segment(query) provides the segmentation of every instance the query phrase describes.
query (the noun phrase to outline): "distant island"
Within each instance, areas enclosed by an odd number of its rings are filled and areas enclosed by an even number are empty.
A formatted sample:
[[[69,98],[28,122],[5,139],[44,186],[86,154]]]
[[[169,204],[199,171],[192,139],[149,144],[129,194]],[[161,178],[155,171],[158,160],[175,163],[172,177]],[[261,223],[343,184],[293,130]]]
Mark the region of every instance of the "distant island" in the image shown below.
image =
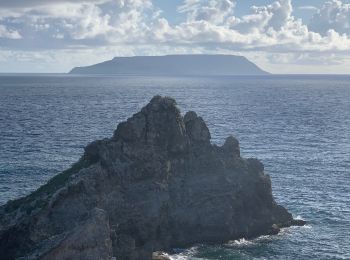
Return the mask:
[[[268,75],[269,73],[263,70],[243,56],[225,55],[168,55],[166,56],[146,56],[124,57],[115,57],[114,59],[90,66],[73,68],[69,73],[72,74],[95,74],[118,75],[198,75],[219,76],[242,75]]]

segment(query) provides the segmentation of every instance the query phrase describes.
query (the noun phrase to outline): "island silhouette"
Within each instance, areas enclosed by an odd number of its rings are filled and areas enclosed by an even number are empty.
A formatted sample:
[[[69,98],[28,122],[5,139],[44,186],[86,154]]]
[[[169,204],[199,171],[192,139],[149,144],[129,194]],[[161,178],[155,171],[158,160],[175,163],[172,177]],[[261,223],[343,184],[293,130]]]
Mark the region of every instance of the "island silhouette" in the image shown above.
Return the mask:
[[[145,56],[123,57],[116,57],[111,60],[89,66],[73,68],[69,73],[72,74],[96,74],[119,75],[149,75],[153,76],[158,75],[191,75],[196,76],[200,75],[215,76],[249,75],[268,75],[269,73],[263,70],[243,56],[227,55],[168,55],[164,56]]]

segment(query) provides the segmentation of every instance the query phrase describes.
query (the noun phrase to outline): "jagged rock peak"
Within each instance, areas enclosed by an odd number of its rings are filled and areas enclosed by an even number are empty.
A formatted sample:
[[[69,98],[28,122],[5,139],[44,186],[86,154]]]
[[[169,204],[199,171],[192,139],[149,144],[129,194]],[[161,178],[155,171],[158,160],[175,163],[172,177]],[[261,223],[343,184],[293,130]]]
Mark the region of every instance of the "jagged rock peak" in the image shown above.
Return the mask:
[[[135,114],[125,122],[119,124],[117,129],[114,134],[114,138],[118,140],[121,139],[129,142],[136,141],[144,143],[149,143],[163,137],[168,134],[178,136],[184,135],[184,124],[179,110],[176,106],[176,103],[174,99],[168,97],[154,96],[146,106],[141,109],[141,111]]]
[[[150,101],[150,102],[141,110],[147,113],[147,111],[153,110],[156,111],[163,109],[169,109],[174,110],[176,111],[177,109],[176,104],[177,106],[176,100],[170,97],[163,97],[159,95],[155,95]]]
[[[224,145],[222,147],[224,151],[232,155],[235,155],[240,156],[240,152],[239,141],[235,138],[233,136],[229,136],[225,141]]]
[[[184,119],[185,124],[187,132],[191,140],[199,142],[205,142],[209,143],[211,138],[210,132],[202,118],[197,116],[197,115],[194,111],[190,111],[185,114]]]
[[[114,139],[118,140],[122,140],[129,143],[135,143],[148,145],[151,144],[155,146],[163,146],[169,151],[176,152],[186,150],[190,142],[194,143],[198,142],[210,144],[211,136],[209,130],[202,118],[192,111],[188,112],[183,118],[180,111],[176,105],[176,101],[169,97],[154,96],[148,104],[126,121],[120,124],[114,134]]]
[[[192,111],[188,111],[185,115],[184,118],[184,122],[186,123],[197,119],[198,116],[197,116],[196,112]]]

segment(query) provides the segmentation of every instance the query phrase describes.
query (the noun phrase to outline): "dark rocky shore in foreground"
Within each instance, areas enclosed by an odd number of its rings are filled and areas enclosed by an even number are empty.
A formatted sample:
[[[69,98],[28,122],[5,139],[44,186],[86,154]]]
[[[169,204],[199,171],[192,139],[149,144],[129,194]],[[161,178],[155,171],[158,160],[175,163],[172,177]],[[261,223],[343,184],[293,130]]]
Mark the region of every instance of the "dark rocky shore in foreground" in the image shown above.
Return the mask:
[[[277,234],[281,228],[293,225],[303,225],[304,221],[293,220],[292,216],[284,207],[277,205],[272,196],[270,177],[265,174],[263,164],[258,159],[245,159],[240,156],[239,142],[233,137],[228,137],[222,147],[210,143],[210,133],[204,121],[193,112],[188,112],[183,118],[173,99],[156,96],[138,113],[119,125],[113,137],[93,142],[87,146],[81,159],[68,170],[54,177],[46,184],[28,196],[8,203],[0,208],[0,259],[92,259],[123,259],[137,260],[152,259],[152,253],[158,251],[169,251],[173,248],[187,247],[197,243],[218,243],[241,238],[251,238],[267,234]]]

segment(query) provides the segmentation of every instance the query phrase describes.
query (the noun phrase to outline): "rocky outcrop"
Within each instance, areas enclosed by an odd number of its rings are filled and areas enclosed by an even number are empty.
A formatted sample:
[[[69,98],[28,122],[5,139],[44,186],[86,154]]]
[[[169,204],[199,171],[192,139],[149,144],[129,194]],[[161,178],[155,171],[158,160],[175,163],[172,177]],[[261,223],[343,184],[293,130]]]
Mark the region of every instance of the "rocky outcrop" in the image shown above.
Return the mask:
[[[284,208],[276,204],[272,196],[270,177],[265,174],[263,164],[256,159],[245,159],[240,156],[239,142],[233,137],[228,137],[223,146],[217,146],[210,143],[210,133],[203,119],[194,112],[188,112],[183,118],[173,99],[156,96],[138,113],[119,125],[112,138],[96,141],[88,145],[82,158],[70,169],[58,175],[29,196],[15,201],[11,201],[0,208],[0,253],[2,259],[152,259],[157,251],[167,251],[175,247],[186,247],[195,243],[220,242],[241,238],[250,238],[265,234],[273,234],[278,232],[279,228],[302,223],[293,220],[292,215]]]

